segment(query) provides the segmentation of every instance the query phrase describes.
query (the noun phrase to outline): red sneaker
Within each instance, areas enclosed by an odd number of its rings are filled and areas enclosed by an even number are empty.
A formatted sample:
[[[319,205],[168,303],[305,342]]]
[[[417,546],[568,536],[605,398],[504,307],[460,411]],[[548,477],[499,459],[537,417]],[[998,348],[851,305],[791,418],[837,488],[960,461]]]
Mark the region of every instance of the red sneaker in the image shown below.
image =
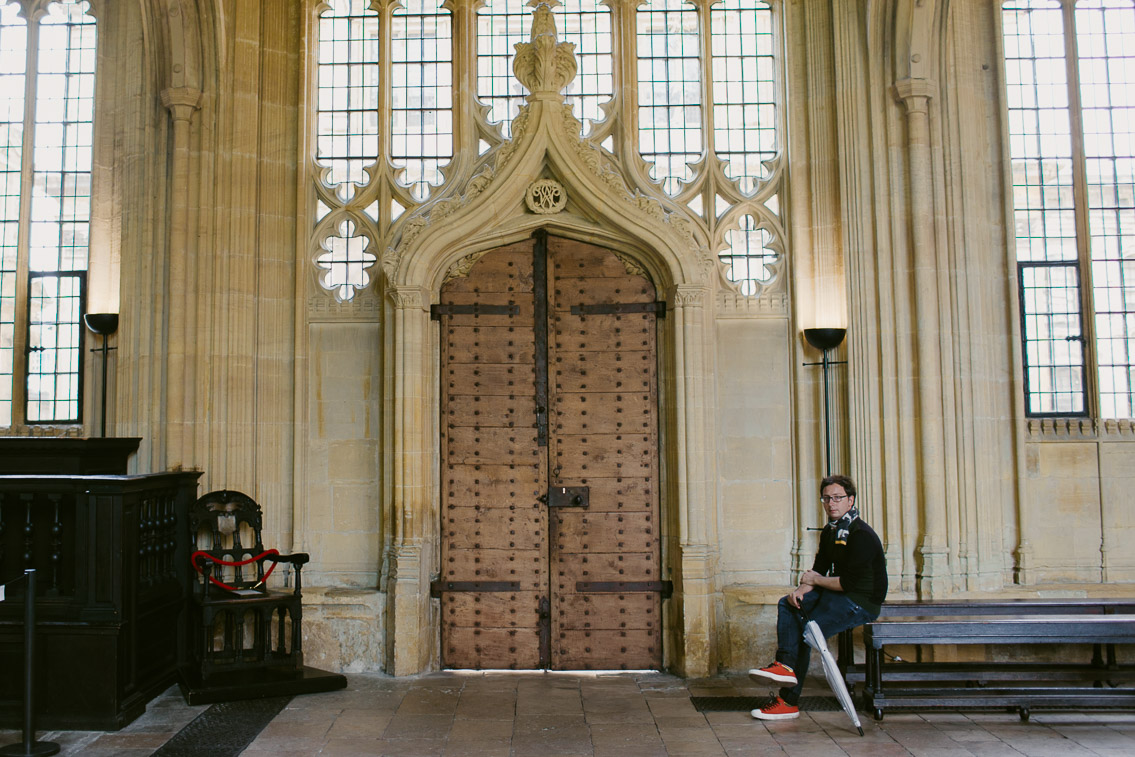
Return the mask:
[[[779,662],[775,662],[763,668],[749,670],[748,674],[751,679],[758,682],[762,682],[765,680],[770,680],[791,686],[797,685],[797,678],[793,670],[789,667]]]
[[[751,710],[751,717],[762,720],[781,720],[794,719],[799,716],[799,707],[787,704],[782,698],[778,696],[767,704],[758,709]]]

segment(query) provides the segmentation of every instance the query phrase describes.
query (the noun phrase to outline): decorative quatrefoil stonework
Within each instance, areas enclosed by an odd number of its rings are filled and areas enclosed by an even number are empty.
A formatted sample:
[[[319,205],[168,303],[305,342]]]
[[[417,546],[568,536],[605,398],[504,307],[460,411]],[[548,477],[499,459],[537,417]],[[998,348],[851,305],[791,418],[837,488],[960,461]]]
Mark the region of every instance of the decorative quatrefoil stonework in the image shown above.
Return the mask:
[[[527,206],[535,214],[551,214],[560,212],[566,206],[567,196],[565,188],[557,181],[553,179],[540,179],[533,182],[528,188],[525,198]]]

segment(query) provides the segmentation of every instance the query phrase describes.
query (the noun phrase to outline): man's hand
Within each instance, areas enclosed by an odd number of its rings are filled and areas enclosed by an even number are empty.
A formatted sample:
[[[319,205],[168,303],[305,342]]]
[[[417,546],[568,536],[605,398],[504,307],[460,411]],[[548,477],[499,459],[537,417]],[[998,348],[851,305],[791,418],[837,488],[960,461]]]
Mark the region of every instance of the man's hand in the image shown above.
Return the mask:
[[[801,607],[800,603],[804,595],[812,590],[813,586],[802,584],[785,596],[789,604],[797,609]]]
[[[820,585],[818,579],[825,578],[821,574],[813,570],[808,570],[801,576],[801,585],[816,586]]]
[[[807,587],[809,590],[815,587],[827,590],[843,592],[843,588],[841,580],[838,576],[825,576],[813,570],[808,570],[801,576],[801,587]]]

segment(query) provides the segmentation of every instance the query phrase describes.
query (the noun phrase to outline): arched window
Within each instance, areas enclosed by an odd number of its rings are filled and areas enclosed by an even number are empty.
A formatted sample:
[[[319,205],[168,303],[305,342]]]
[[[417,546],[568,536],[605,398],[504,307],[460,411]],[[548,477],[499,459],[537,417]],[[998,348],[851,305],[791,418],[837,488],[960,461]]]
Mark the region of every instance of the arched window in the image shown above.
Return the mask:
[[[96,29],[86,1],[23,2],[0,0],[0,427],[42,423],[76,423],[81,421],[82,348],[91,194],[94,78],[96,59]]]
[[[639,4],[567,0],[550,3],[560,41],[573,43],[579,72],[564,92],[582,126],[582,135],[605,147],[635,189],[685,205],[703,225],[722,262],[722,285],[745,295],[760,295],[776,281],[785,242],[778,201],[783,179],[777,17],[771,4],[760,0],[648,0]],[[522,0],[311,0],[319,30],[316,72],[318,111],[315,138],[316,196],[313,254],[322,285],[340,299],[349,299],[372,280],[378,254],[395,235],[399,218],[410,208],[444,195],[448,186],[468,178],[477,157],[511,137],[512,122],[529,93],[511,71],[516,44],[530,40],[533,6]]]
[[[1131,0],[1013,0],[1002,3],[1003,31],[1015,229],[1020,293],[1027,413],[1032,416],[1088,416],[1107,419],[1135,417],[1135,102],[1130,95],[1135,89],[1135,3]]]

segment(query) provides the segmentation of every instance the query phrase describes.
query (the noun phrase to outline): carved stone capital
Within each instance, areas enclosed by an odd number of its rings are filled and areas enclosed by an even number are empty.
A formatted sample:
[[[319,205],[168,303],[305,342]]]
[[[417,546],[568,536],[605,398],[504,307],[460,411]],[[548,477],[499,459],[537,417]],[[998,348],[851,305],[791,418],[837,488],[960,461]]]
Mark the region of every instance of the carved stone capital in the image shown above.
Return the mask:
[[[673,294],[673,304],[675,308],[704,308],[708,297],[709,292],[707,287],[682,285],[675,287]]]
[[[193,113],[199,106],[202,94],[200,89],[189,87],[165,88],[161,93],[162,104],[169,109],[174,121],[189,121],[192,117]]]
[[[387,289],[387,295],[393,304],[397,309],[424,309],[424,304],[426,300],[424,289],[416,286],[398,286]]]
[[[419,578],[422,553],[420,545],[413,543],[404,543],[393,547],[393,565],[392,576],[398,581],[415,580]]]
[[[896,82],[893,87],[893,93],[896,99],[906,107],[908,114],[927,112],[929,100],[937,96],[937,87],[931,80],[918,78],[908,78]]]

